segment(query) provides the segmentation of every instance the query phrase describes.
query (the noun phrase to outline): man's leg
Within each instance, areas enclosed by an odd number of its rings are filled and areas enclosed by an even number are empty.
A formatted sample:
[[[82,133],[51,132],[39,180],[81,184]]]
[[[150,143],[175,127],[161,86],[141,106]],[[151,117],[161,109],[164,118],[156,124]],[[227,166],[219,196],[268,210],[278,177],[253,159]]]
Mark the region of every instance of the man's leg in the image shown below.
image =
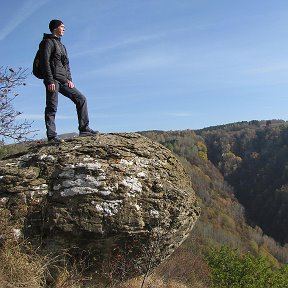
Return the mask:
[[[79,91],[74,87],[75,88],[69,88],[67,84],[60,86],[59,92],[73,101],[76,106],[77,113],[78,119],[78,123],[79,127],[78,128],[80,132],[83,131],[89,127],[89,121],[87,103],[86,97]]]
[[[49,92],[46,86],[46,98],[45,117],[45,121],[47,134],[47,138],[50,139],[51,139],[57,136],[56,129],[55,120],[55,116],[57,111],[58,101],[58,93],[59,85],[56,81],[56,91],[54,92]]]

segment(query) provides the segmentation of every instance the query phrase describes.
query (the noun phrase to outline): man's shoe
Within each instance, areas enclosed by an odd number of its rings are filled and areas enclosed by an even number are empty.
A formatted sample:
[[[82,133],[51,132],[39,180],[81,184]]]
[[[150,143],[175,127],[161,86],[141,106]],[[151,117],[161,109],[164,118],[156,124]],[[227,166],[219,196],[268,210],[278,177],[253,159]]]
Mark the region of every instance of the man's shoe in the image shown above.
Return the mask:
[[[55,137],[49,138],[48,137],[48,142],[52,144],[57,144],[65,142],[64,141],[64,140],[56,136]]]
[[[95,131],[90,128],[86,128],[85,130],[80,131],[79,136],[83,136],[81,137],[87,136],[91,136],[99,134],[99,131]]]

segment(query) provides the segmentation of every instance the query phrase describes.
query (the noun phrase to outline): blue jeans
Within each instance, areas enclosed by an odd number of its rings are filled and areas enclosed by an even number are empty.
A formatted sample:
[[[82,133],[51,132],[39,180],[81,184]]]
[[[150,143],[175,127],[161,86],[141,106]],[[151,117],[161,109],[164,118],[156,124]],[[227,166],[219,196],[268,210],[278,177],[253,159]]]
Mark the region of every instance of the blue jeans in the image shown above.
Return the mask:
[[[89,127],[89,121],[86,97],[79,91],[75,88],[69,88],[67,83],[63,84],[55,80],[56,90],[57,91],[53,92],[49,92],[46,85],[46,100],[45,117],[45,121],[47,133],[47,136],[49,139],[57,136],[56,129],[55,118],[57,110],[58,104],[58,94],[59,92],[66,97],[73,101],[76,106],[77,113],[78,119],[78,127],[79,131],[85,131],[85,129]]]

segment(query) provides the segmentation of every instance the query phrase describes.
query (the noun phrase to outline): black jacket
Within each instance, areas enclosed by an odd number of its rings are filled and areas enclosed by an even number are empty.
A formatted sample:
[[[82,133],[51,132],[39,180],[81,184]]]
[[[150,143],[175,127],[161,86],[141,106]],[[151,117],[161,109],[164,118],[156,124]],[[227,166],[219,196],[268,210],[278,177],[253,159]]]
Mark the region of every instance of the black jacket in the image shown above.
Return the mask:
[[[44,83],[47,85],[54,83],[54,79],[65,84],[68,80],[72,81],[71,73],[70,71],[68,55],[65,46],[61,42],[60,38],[55,37],[51,34],[44,34],[43,39],[40,44],[40,50],[41,68],[43,73],[44,79]]]

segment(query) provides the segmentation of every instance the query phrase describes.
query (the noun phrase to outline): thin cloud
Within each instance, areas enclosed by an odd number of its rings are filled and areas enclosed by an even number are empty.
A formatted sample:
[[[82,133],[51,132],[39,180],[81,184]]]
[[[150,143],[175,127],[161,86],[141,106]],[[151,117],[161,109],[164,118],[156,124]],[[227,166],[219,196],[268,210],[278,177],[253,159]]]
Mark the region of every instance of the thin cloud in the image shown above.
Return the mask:
[[[23,22],[42,6],[48,2],[48,0],[31,0],[27,1],[23,1],[22,3],[24,3],[20,7],[12,16],[12,17],[8,23],[7,21],[7,25],[3,27],[0,31],[0,41],[4,40],[7,36],[11,33]]]
[[[164,53],[160,54],[159,53],[151,54],[147,53],[146,55],[138,55],[138,57],[128,58],[122,61],[115,62],[102,67],[98,69],[92,70],[86,73],[85,77],[98,75],[113,76],[119,75],[123,75],[123,73],[133,73],[142,72],[153,69],[171,67],[174,63],[175,59],[170,55],[165,55]]]
[[[183,27],[176,29],[167,30],[162,32],[149,34],[139,35],[132,37],[123,37],[123,38],[106,45],[105,45],[91,49],[82,50],[78,52],[72,53],[74,54],[70,57],[81,57],[88,54],[101,53],[105,53],[111,50],[117,49],[133,45],[137,45],[155,40],[163,39],[164,38],[172,35],[173,34],[177,34],[195,30],[202,30],[207,28],[207,26],[193,25],[195,26],[184,27],[183,29]]]
[[[35,120],[43,120],[44,118],[44,114],[27,114],[23,113],[21,114],[16,118],[18,119]],[[60,115],[57,114],[56,118],[58,119],[56,120],[68,120],[76,118],[72,116]]]
[[[175,117],[182,117],[180,118],[185,117],[191,117],[196,115],[194,113],[184,112],[173,112],[171,113],[167,113],[168,116]]]
[[[257,67],[254,68],[249,70],[248,73],[253,74],[259,74],[270,73],[283,72],[287,72],[288,68],[288,63],[279,62],[277,63],[273,63]]]
[[[152,40],[158,39],[166,36],[166,33],[158,33],[160,34],[155,34],[145,35],[129,38],[122,40],[116,41],[110,44],[92,49],[81,51],[77,53],[77,52],[70,56],[75,57],[80,57],[89,54],[97,53],[101,53],[131,45],[135,45],[140,44],[144,42],[148,42]]]

